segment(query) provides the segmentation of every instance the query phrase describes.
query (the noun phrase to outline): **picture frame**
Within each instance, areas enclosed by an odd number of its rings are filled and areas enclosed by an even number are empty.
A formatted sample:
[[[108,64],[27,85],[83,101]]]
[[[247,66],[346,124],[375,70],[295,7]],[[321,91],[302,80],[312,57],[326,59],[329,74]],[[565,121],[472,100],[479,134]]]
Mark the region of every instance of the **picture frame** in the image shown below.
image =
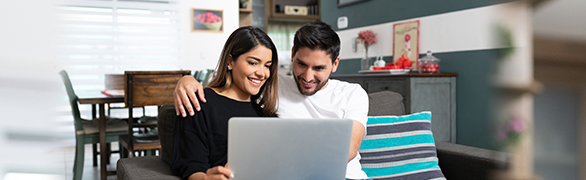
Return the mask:
[[[337,4],[338,8],[348,6],[359,3],[366,1],[370,1],[368,0],[337,0]]]
[[[223,10],[205,9],[192,8],[191,10],[191,14],[192,32],[223,32],[224,28]]]
[[[411,61],[413,62],[413,68],[416,68],[415,64],[416,65],[419,58],[419,30],[420,24],[419,20],[415,20],[417,21],[413,21],[398,23],[393,25],[393,62],[397,62],[403,55]]]

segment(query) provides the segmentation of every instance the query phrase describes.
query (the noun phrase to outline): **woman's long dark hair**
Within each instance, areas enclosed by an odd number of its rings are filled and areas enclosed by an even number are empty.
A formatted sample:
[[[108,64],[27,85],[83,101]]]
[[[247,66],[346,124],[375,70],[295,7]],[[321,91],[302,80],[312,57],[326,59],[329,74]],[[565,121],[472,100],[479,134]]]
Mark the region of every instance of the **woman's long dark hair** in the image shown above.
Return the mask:
[[[272,116],[276,114],[278,98],[278,86],[277,77],[278,59],[276,47],[270,38],[265,32],[258,28],[249,26],[245,26],[237,29],[230,35],[223,48],[222,53],[216,68],[216,75],[209,84],[208,87],[217,88],[224,91],[232,85],[232,73],[227,69],[231,59],[235,61],[237,60],[239,56],[250,51],[260,45],[272,50],[272,64],[270,68],[270,76],[265,83],[260,89],[259,93],[251,96],[251,101],[259,104],[263,109],[263,113],[267,116]]]

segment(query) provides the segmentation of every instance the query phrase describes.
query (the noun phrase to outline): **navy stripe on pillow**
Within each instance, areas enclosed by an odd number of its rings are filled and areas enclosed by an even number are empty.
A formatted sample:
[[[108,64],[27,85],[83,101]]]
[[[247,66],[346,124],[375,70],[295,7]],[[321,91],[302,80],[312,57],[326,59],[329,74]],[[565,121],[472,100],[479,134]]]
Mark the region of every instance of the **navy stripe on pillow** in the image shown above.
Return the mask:
[[[367,124],[367,134],[363,140],[362,144],[359,151],[362,157],[360,161],[363,169],[370,178],[377,179],[445,179],[439,168],[435,144],[431,130],[431,112],[426,111],[424,112],[401,116],[385,116],[369,117]]]

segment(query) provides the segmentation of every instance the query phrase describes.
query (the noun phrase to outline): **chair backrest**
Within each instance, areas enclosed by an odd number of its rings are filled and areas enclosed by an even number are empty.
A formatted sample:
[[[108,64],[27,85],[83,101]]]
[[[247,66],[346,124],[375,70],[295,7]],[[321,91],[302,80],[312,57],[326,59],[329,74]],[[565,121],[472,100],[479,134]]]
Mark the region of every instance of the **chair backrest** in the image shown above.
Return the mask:
[[[207,85],[210,81],[213,76],[213,74],[216,72],[212,69],[208,69],[206,74],[204,78],[203,77],[202,81],[200,81],[202,85],[203,86],[207,86]]]
[[[59,73],[64,83],[68,96],[70,105],[72,110],[72,114],[74,118],[74,123],[76,130],[76,131],[83,130],[82,120],[81,117],[78,104],[78,97],[75,93],[71,82],[67,72],[63,70],[59,72]]]
[[[190,75],[190,71],[186,70],[187,71],[125,71],[125,83],[124,87],[125,97],[125,103],[127,107],[142,107],[152,105],[161,106],[161,105],[174,103],[173,92],[179,79],[185,75]]]
[[[122,74],[106,74],[105,77],[105,90],[124,90],[124,75]]]
[[[202,74],[202,71],[200,70],[196,71],[195,71],[193,75],[193,76],[197,81],[200,75],[201,72]]]
[[[175,108],[174,104],[166,104],[159,109],[157,125],[158,125],[158,131],[160,140],[161,148],[161,158],[170,165],[173,151],[175,123],[176,117]]]

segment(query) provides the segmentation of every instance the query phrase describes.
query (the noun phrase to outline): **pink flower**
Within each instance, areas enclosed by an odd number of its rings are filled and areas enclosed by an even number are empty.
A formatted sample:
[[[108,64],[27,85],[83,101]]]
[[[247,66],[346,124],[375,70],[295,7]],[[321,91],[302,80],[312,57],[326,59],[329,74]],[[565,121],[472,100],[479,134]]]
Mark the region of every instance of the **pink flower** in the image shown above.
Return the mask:
[[[524,130],[524,126],[523,121],[519,118],[514,118],[510,123],[510,129],[515,132],[520,132]]]
[[[360,31],[357,38],[359,41],[365,44],[365,47],[368,47],[368,45],[374,44],[378,41],[376,37],[376,34],[374,33],[370,30],[366,30],[364,31]]]
[[[405,36],[405,40],[406,42],[410,40],[410,38],[411,38],[409,34],[406,34]]]

